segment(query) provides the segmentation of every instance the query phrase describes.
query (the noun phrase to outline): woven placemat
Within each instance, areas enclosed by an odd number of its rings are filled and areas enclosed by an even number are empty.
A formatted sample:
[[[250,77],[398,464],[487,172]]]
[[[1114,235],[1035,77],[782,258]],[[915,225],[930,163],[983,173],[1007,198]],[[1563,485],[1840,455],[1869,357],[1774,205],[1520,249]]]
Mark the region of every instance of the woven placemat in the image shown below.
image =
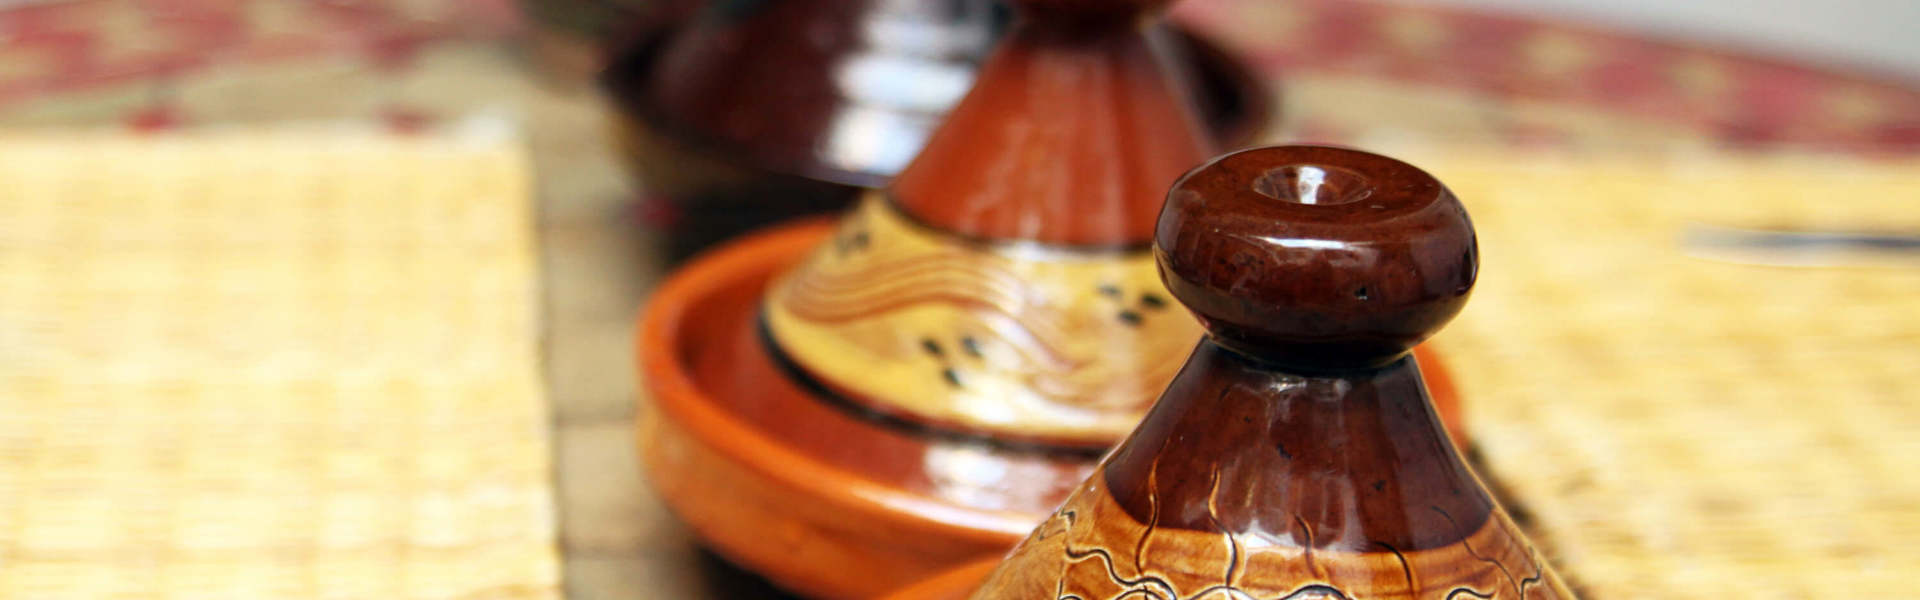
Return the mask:
[[[1680,245],[1690,228],[1716,226],[1920,232],[1920,165],[1815,159],[1604,161],[1436,154],[1419,160],[1462,196],[1478,227],[1484,260],[1480,283],[1464,314],[1436,339],[1463,389],[1470,429],[1490,469],[1521,505],[1567,575],[1593,598],[1912,598],[1920,565],[1920,296],[1920,268],[1909,266],[1769,267],[1695,258]]]
[[[0,195],[0,598],[553,598],[558,586],[545,406],[538,365],[537,307],[528,168],[516,145],[326,133],[224,134],[145,140],[99,135],[0,136]]]

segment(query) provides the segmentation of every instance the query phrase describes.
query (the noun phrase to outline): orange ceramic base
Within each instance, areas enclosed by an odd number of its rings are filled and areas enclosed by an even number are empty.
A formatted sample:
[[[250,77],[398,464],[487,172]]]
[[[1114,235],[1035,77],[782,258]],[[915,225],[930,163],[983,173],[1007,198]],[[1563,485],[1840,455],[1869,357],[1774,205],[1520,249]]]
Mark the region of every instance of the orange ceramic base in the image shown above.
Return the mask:
[[[639,418],[643,466],[670,508],[717,552],[793,591],[821,598],[871,598],[969,561],[998,557],[1025,535],[1095,464],[1093,455],[1034,455],[952,441],[932,440],[851,415],[812,398],[775,368],[754,336],[757,310],[768,282],[791,267],[832,232],[832,222],[820,220],[774,228],[720,248],[688,264],[661,286],[641,317],[637,351],[643,382],[652,399]],[[1443,421],[1458,435],[1453,391],[1432,355],[1420,353],[1420,360]]]
[[[882,600],[964,600],[980,586],[986,578],[1001,561],[996,558],[971,562],[938,574],[929,578],[884,596]]]

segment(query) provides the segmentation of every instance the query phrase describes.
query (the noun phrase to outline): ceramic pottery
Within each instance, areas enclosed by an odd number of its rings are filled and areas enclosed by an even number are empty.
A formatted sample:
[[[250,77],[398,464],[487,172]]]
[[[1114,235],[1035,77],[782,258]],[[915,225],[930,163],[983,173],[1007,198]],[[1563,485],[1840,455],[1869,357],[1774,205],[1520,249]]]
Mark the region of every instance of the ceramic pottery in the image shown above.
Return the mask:
[[[1060,508],[1007,557],[972,599],[1163,599],[1573,598],[1446,438],[1410,350],[1459,312],[1477,275],[1478,259],[1473,229],[1460,202],[1435,178],[1403,162],[1359,151],[1320,147],[1273,147],[1234,153],[1187,174],[1170,192],[1154,238],[1159,269],[1174,297],[1206,323],[1207,335],[1141,424]]]
[[[841,211],[867,189],[880,187],[916,156],[932,131],[974,83],[976,70],[1011,22],[1011,10],[998,0],[783,0],[779,2],[712,2],[670,27],[631,27],[632,33],[614,44],[601,82],[619,110],[620,141],[651,195],[648,218],[660,229],[675,262],[717,241],[792,217]],[[1227,52],[1179,28],[1157,24],[1172,42],[1170,57],[1194,75],[1187,81],[1209,133],[1229,146],[1245,144],[1264,129],[1272,112],[1273,93]]]

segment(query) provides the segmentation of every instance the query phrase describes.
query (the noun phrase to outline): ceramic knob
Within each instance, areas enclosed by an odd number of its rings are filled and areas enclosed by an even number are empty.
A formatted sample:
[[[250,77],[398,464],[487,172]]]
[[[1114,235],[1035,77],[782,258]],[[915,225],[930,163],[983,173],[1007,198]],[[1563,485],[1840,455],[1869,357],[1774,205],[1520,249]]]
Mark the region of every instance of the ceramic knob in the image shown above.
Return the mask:
[[[1175,182],[1154,233],[1157,265],[1171,293],[1201,320],[1208,334],[1137,427],[1072,496],[989,576],[972,600],[1043,598],[1289,599],[1552,600],[1574,598],[1449,442],[1413,358],[1401,358],[1458,312],[1473,284],[1477,262],[1474,233],[1459,200],[1431,176],[1398,160],[1347,149],[1294,145],[1241,151],[1207,163]]]
[[[1314,146],[1283,146],[1247,150],[1228,155],[1188,172],[1172,187],[1155,232],[1156,257],[1163,282],[1200,319],[1216,343],[1242,353],[1292,367],[1334,369],[1371,367],[1391,363],[1437,331],[1462,308],[1474,283],[1478,264],[1476,240],[1466,212],[1453,193],[1427,172],[1395,159],[1356,150]]]

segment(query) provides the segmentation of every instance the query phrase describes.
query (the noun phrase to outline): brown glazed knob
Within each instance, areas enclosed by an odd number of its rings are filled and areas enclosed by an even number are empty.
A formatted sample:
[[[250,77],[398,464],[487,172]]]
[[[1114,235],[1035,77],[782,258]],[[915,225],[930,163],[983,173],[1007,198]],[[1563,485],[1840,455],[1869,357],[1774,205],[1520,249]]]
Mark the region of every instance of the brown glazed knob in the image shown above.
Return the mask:
[[[1574,597],[1473,473],[1444,432],[1414,358],[1402,355],[1459,311],[1475,277],[1476,249],[1470,222],[1456,198],[1431,176],[1399,161],[1350,149],[1296,146],[1246,150],[1211,162],[1176,182],[1155,233],[1158,263],[1172,293],[1202,319],[1210,331],[1137,428],[1078,490],[990,575],[973,599],[1080,598],[1408,600],[1553,600]]]
[[[1477,273],[1477,244],[1468,216],[1455,196],[1433,176],[1401,161],[1357,150],[1315,146],[1282,146],[1252,149],[1230,154],[1191,171],[1173,185],[1156,229],[1156,254],[1162,278],[1171,292],[1201,319],[1216,342],[1240,352],[1287,365],[1312,369],[1375,367],[1393,362],[1450,320],[1463,307]]]

